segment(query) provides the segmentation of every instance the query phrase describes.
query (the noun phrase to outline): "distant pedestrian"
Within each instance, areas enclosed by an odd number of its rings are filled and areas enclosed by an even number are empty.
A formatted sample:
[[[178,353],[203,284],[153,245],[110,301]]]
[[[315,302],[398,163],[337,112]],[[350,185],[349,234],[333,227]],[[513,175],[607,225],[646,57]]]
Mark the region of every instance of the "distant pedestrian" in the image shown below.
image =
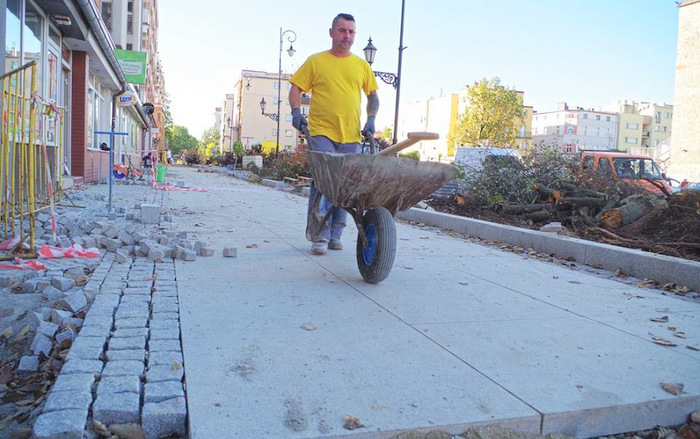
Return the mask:
[[[153,161],[150,151],[149,153],[145,155],[142,159],[142,163],[145,177],[150,180],[152,178],[153,174]]]
[[[172,155],[172,151],[169,149],[167,149],[167,160],[168,164],[172,165],[174,164],[174,160]]]

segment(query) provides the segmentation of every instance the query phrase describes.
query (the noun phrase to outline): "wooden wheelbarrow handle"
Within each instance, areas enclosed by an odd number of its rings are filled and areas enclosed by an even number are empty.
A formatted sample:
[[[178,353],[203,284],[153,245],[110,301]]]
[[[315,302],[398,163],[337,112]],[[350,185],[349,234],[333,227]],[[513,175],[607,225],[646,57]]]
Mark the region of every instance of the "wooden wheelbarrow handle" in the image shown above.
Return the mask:
[[[439,134],[435,133],[427,132],[410,132],[407,139],[397,143],[379,152],[378,155],[389,156],[397,153],[402,150],[411,146],[420,141],[425,140],[435,140],[439,138]]]

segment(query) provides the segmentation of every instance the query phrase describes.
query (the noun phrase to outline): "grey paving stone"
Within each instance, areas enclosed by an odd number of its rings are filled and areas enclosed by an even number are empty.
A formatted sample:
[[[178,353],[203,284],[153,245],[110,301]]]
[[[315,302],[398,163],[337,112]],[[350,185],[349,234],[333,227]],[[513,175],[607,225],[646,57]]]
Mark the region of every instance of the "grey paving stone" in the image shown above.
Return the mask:
[[[108,360],[133,360],[142,362],[146,361],[145,360],[146,349],[117,350],[108,349],[104,356]]]
[[[75,280],[71,279],[61,276],[56,276],[51,279],[51,285],[56,288],[63,292],[67,291],[75,285]]]
[[[79,311],[83,309],[87,304],[87,300],[82,290],[78,290],[69,294],[64,298],[57,301],[56,306],[58,308],[70,311],[74,313]]]
[[[95,297],[94,301],[91,305],[91,310],[98,307],[104,307],[109,308],[116,309],[119,304],[121,295],[119,294],[106,293],[102,293]]]
[[[150,340],[180,340],[180,334],[179,327],[175,328],[150,328]]]
[[[79,374],[90,373],[96,375],[101,373],[103,368],[103,362],[99,360],[72,359],[67,361],[62,367],[61,371],[61,375],[66,374]]]
[[[95,381],[95,374],[87,373],[65,374],[61,372],[52,387],[51,391],[61,392],[75,390],[73,391],[91,392]]]
[[[184,397],[184,389],[181,382],[173,381],[164,381],[160,382],[147,382],[144,387],[144,403],[160,402],[178,397]]]
[[[44,413],[37,417],[32,429],[32,438],[37,439],[82,439],[88,414],[88,410],[77,410],[67,410]]]
[[[178,312],[174,312],[166,311],[156,312],[154,311],[151,316],[151,321],[168,320],[179,320],[179,314]]]
[[[146,317],[141,317],[139,318],[134,317],[130,318],[125,318],[115,319],[114,326],[116,330],[127,328],[137,328],[146,327],[148,320]]]
[[[148,328],[144,327],[137,328],[124,328],[116,329],[112,334],[112,338],[136,337],[147,337],[149,332]]]
[[[98,326],[102,327],[106,326],[110,328],[112,327],[114,319],[111,314],[101,314],[95,313],[91,314],[89,312],[83,322],[83,326]]]
[[[149,367],[157,365],[163,365],[172,366],[176,363],[182,366],[183,362],[182,352],[173,351],[164,351],[162,352],[156,352],[150,353],[149,358]]]
[[[78,344],[80,340],[78,338],[71,347],[66,357],[66,360],[76,360],[80,359],[85,360],[99,360],[102,358],[102,354],[104,350],[103,346],[101,345]]]
[[[140,283],[137,286],[125,288],[123,289],[124,295],[145,295],[150,296],[151,294],[150,284]]]
[[[57,334],[55,338],[57,343],[61,347],[70,347],[77,336],[77,333],[70,328],[66,328]]]
[[[157,301],[152,301],[152,309],[154,314],[159,313],[169,313],[167,312],[178,314],[179,312],[179,306],[177,301],[167,301],[169,302],[161,300]]]
[[[146,373],[146,382],[156,382],[171,381],[182,382],[184,375],[184,369],[181,367],[173,368],[173,365],[154,365],[150,366]]]
[[[39,356],[22,356],[16,371],[18,374],[23,375],[35,372],[39,369]]]
[[[131,376],[113,376],[103,377],[98,384],[97,389],[98,398],[101,394],[108,393],[120,393],[127,392],[140,394],[141,390],[141,382],[140,377],[133,375]]]
[[[42,321],[37,328],[37,332],[51,338],[55,335],[59,328],[59,325],[48,321]]]
[[[185,398],[180,397],[157,403],[148,403],[144,405],[141,422],[145,434],[147,439],[157,439],[165,435],[175,433],[181,437],[185,436],[186,405]]]
[[[42,354],[49,356],[52,349],[52,344],[51,339],[40,333],[36,333],[35,337],[30,346],[31,351],[36,355]]]
[[[136,393],[125,392],[121,393],[106,393],[98,396],[92,406],[93,419],[101,422],[106,425],[117,423],[121,424],[128,423],[138,423],[140,420],[140,395]]]
[[[123,295],[122,298],[121,303],[122,305],[134,303],[141,303],[150,304],[151,300],[151,296],[147,295]]]
[[[134,306],[128,306],[122,305],[117,311],[115,315],[115,319],[138,318],[148,318],[150,312],[149,307],[145,303],[138,306],[134,302]]]
[[[176,288],[168,287],[154,287],[155,289],[153,295],[155,297],[177,297],[177,290]]]
[[[52,309],[50,318],[52,322],[58,325],[60,325],[63,323],[64,319],[73,317],[73,313],[69,311],[54,309]]]
[[[93,401],[92,392],[84,390],[76,390],[60,391],[52,390],[49,394],[43,409],[43,413],[65,410],[78,409],[87,411],[92,403]]]
[[[177,329],[179,332],[179,321],[171,319],[170,320],[164,319],[153,320],[149,322],[149,326],[151,330],[156,329]]]
[[[94,324],[90,325],[83,325],[80,329],[79,336],[92,337],[100,337],[106,340],[110,333],[112,328],[111,323],[103,322],[99,325]]]
[[[109,360],[105,365],[102,375],[103,377],[112,376],[125,376],[132,375],[139,376],[143,374],[144,370],[144,362],[133,360]]]
[[[131,337],[111,338],[109,342],[109,350],[121,350],[140,349],[144,349],[146,345],[146,336],[135,336]]]
[[[165,340],[151,339],[148,344],[149,352],[154,353],[152,352],[172,351],[181,352],[182,348],[179,339],[173,340]]]

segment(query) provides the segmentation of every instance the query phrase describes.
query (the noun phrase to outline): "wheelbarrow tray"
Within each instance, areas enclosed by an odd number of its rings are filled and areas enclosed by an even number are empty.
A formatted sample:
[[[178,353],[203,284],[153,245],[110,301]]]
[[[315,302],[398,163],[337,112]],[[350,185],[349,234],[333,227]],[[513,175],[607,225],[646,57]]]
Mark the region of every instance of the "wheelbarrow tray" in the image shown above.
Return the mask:
[[[310,170],[318,190],[335,205],[350,211],[363,211],[380,206],[386,208],[394,216],[396,212],[409,208],[441,187],[448,181],[456,177],[459,171],[455,166],[430,162],[422,162],[405,158],[378,155],[342,154],[308,151],[307,155]]]

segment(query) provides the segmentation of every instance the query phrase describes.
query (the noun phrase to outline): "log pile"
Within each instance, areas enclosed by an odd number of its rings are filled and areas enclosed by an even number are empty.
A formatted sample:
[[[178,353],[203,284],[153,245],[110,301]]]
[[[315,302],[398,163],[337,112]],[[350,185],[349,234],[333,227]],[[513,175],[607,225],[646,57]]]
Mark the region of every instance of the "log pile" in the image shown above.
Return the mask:
[[[531,204],[503,204],[503,212],[515,215],[519,218],[540,224],[552,221],[558,221],[569,226],[583,235],[594,235],[604,242],[679,256],[687,256],[688,253],[700,255],[700,191],[687,190],[672,194],[663,200],[650,193],[638,193],[622,198],[618,192],[605,193],[578,186],[576,184],[563,182],[556,185],[536,185],[537,198]]]

